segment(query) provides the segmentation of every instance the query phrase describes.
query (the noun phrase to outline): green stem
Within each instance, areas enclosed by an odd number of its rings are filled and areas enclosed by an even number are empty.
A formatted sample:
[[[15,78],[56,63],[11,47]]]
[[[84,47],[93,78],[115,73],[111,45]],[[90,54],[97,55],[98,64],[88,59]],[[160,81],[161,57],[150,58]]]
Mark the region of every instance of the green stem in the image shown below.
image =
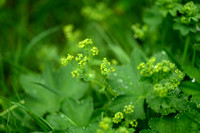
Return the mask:
[[[0,112],[0,116],[3,116],[9,112],[17,108],[18,106],[19,105],[14,105],[12,106],[1,113]],[[24,104],[25,101],[23,100],[18,103],[23,104]]]
[[[192,64],[194,67],[196,55],[196,50],[194,49],[192,61]]]
[[[190,37],[187,37],[185,43],[184,51],[182,60],[182,64],[184,64],[186,59],[187,54],[190,42]]]
[[[101,87],[103,88],[104,86],[98,81],[94,79],[93,81]]]

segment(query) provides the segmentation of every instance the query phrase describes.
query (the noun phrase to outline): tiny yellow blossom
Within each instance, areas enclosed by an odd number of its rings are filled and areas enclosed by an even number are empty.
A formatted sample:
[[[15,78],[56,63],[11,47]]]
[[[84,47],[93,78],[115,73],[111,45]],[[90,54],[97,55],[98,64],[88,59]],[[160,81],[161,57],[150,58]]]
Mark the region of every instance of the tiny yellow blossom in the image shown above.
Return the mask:
[[[123,113],[121,112],[117,112],[119,113],[116,113],[113,119],[113,123],[114,123],[118,124],[120,121],[121,123],[121,121],[124,117],[123,118]]]
[[[87,62],[87,57],[86,55],[83,59],[78,62],[79,67],[81,68],[85,67],[85,66]]]
[[[133,111],[134,107],[135,106],[131,105],[126,106],[128,105],[124,106],[124,110],[123,111],[127,114],[133,113],[134,111],[134,109]]]
[[[79,48],[83,48],[93,44],[92,40],[90,39],[86,39],[84,40],[80,42],[79,42],[78,46]]]
[[[97,47],[93,47],[91,50],[93,56],[98,55],[98,53],[99,51]]]
[[[111,63],[105,58],[104,57],[103,62],[100,66],[101,74],[105,76],[107,76],[107,75],[111,73],[109,72],[114,72],[115,70],[115,68],[114,67],[110,67]]]
[[[61,58],[61,64],[64,66],[66,66],[67,62],[67,59],[65,58]]]
[[[132,120],[134,121],[130,121],[130,125],[133,127],[137,127],[138,123],[136,120]]]
[[[75,59],[76,61],[80,61],[82,59],[83,55],[84,54],[77,54],[76,58]]]
[[[75,70],[71,72],[73,79],[74,77],[79,78],[80,73],[76,70]]]
[[[97,130],[97,133],[102,133],[110,131],[112,127],[112,122],[111,118],[107,117],[102,118],[104,119],[99,123],[99,126]]]

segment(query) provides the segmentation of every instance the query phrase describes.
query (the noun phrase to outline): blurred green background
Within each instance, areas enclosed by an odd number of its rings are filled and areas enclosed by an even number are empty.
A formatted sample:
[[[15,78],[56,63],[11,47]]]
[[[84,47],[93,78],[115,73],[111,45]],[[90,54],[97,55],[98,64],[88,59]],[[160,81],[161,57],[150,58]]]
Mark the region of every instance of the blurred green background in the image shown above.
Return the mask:
[[[5,96],[16,93],[21,90],[18,85],[18,80],[20,73],[29,71],[40,72],[43,70],[47,61],[59,63],[59,58],[69,52],[74,50],[73,46],[83,39],[87,37],[94,39],[94,40],[101,49],[102,56],[108,54],[107,50],[109,51],[105,42],[116,43],[129,55],[131,53],[132,49],[136,42],[132,39],[131,26],[132,24],[138,22],[142,22],[142,18],[143,8],[151,5],[153,1],[145,0],[135,1],[129,0],[125,1],[121,0],[106,0],[102,1],[86,0],[61,0],[57,1],[41,0],[31,1],[33,0],[1,0],[0,3],[0,66],[0,81],[1,95]],[[73,25],[74,29],[71,31],[80,30],[79,36],[72,39],[68,38],[68,36],[64,34],[63,29],[64,25]],[[113,56],[112,52],[110,56]]]

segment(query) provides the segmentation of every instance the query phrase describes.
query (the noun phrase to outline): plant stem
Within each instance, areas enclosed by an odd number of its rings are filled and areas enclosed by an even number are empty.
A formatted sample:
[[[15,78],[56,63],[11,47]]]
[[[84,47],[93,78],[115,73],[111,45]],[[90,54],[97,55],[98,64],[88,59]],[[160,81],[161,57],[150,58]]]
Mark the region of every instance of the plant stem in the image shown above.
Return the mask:
[[[18,105],[14,105],[12,106],[1,113],[0,112],[0,116],[4,116],[4,115],[18,107]],[[18,103],[23,104],[24,104],[25,101],[23,100]]]
[[[184,64],[186,59],[187,54],[190,42],[190,37],[187,37],[185,43],[184,51],[182,59],[182,64]]]
[[[101,87],[104,87],[100,82],[94,79],[93,81]]]
[[[196,55],[196,50],[194,49],[192,61],[192,64],[194,67]]]

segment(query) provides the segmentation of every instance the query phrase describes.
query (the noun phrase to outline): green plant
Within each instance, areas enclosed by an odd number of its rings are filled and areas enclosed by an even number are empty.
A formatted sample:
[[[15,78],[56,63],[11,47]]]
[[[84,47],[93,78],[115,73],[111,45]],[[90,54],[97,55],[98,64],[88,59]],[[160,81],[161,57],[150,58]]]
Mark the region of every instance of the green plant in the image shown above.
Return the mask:
[[[50,1],[44,0],[40,2],[19,1],[15,3],[13,1],[9,2],[3,0],[0,4],[0,16],[5,19],[0,20],[2,37],[1,35],[0,40],[4,45],[0,45],[0,86],[1,90],[0,103],[0,132],[52,132],[87,133],[183,133],[187,132],[194,133],[200,132],[200,62],[199,53],[200,49],[199,14],[200,5],[198,0],[146,0],[134,1],[130,0],[106,1],[97,1],[89,0],[76,2],[72,0],[64,1]],[[20,20],[19,24],[5,18],[16,17]],[[7,27],[14,29],[12,30],[6,30],[3,20],[7,23]],[[9,12],[11,6],[13,11]],[[40,34],[33,36],[40,31]]]

